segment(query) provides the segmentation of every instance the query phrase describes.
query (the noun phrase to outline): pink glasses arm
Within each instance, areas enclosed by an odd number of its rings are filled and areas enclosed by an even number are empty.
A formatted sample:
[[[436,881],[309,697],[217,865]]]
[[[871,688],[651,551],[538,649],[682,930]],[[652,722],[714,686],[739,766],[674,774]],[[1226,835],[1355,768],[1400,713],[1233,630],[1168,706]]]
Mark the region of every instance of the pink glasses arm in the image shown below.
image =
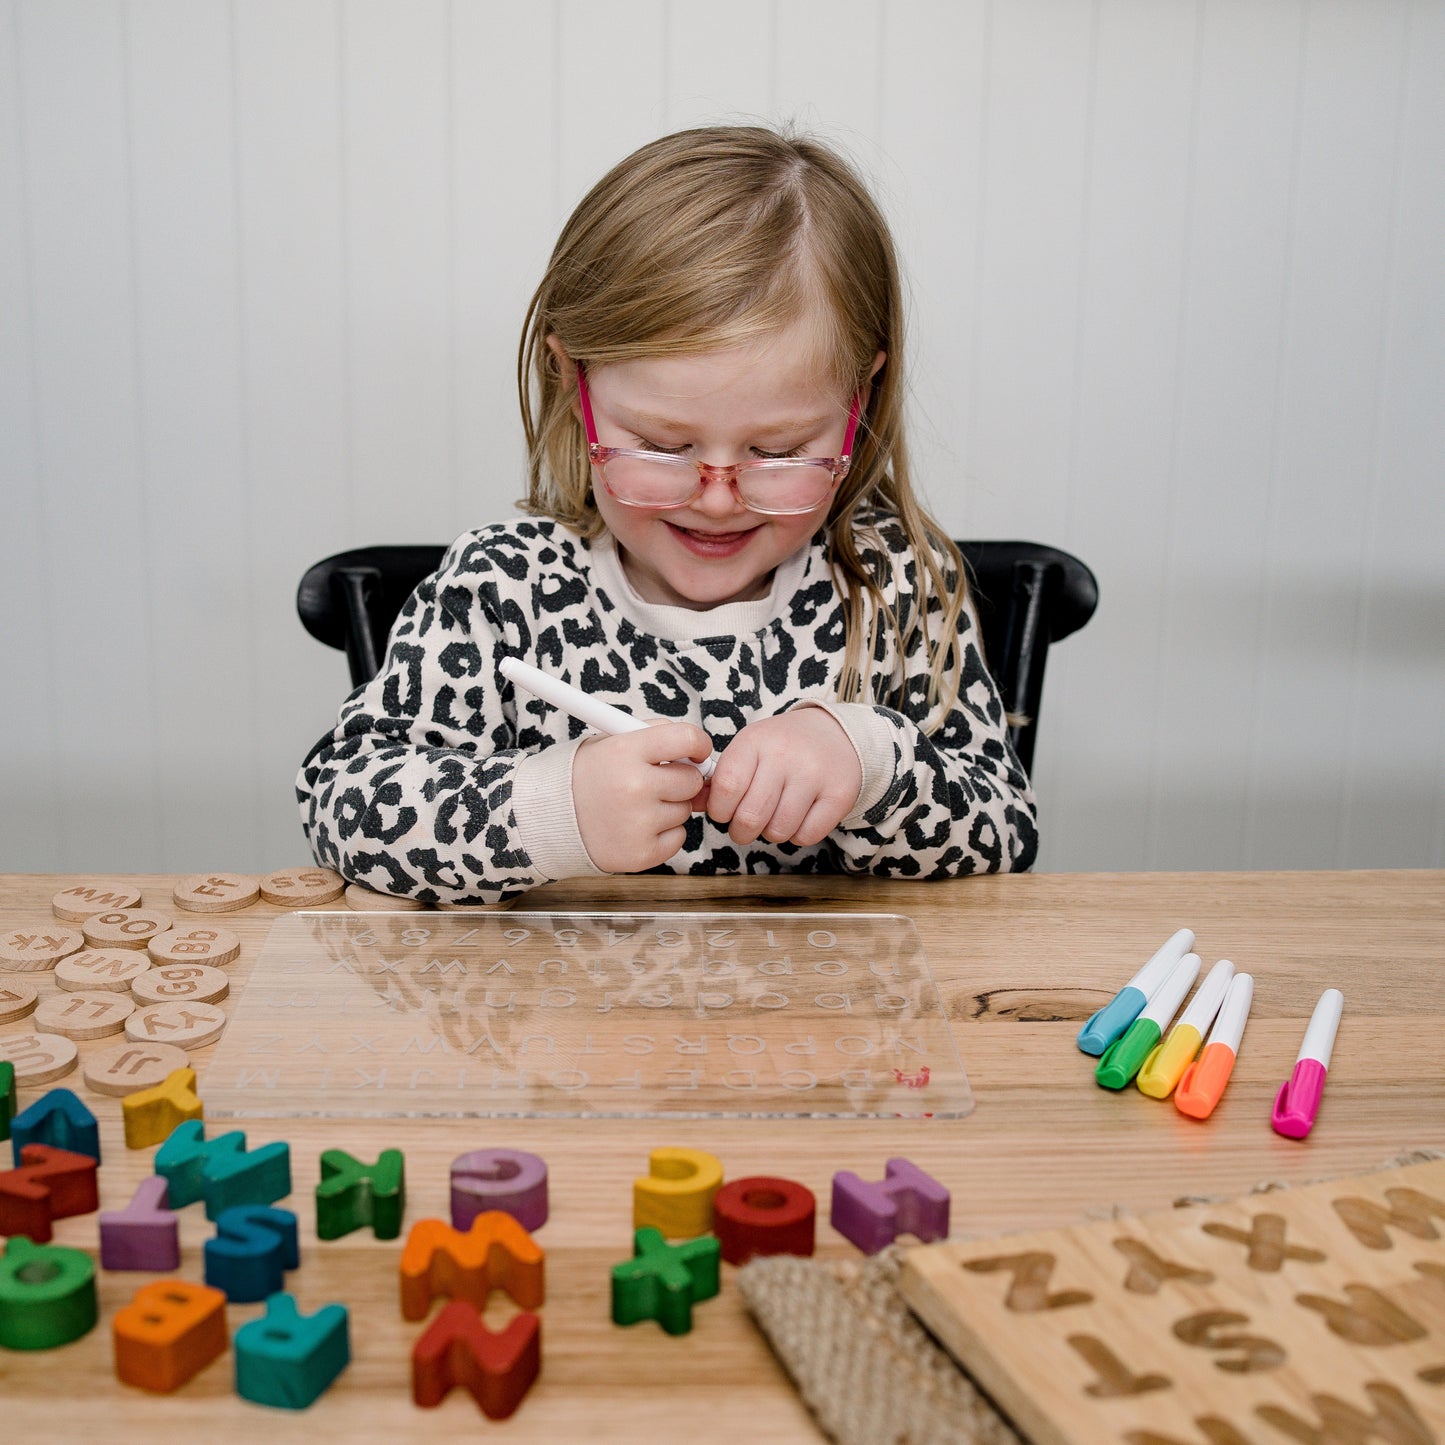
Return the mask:
[[[583,366],[580,361],[576,365],[579,399],[582,411],[587,442],[591,446],[597,444],[597,435],[588,391],[585,381]]]
[[[851,407],[841,455],[845,458],[851,458],[856,433],[860,416],[859,395],[855,393]]]

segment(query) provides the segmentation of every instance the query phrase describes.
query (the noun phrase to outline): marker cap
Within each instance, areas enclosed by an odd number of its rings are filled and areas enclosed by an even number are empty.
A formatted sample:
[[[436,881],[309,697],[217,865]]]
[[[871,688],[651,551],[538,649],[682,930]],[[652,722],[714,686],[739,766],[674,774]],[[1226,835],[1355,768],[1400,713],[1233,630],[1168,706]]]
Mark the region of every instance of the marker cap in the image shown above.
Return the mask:
[[[1322,1097],[1327,1071],[1317,1059],[1305,1058],[1297,1062],[1289,1080],[1281,1088],[1273,1106],[1271,1122],[1276,1133],[1288,1138],[1303,1139],[1309,1134],[1315,1121]]]
[[[1135,1020],[1148,1002],[1147,996],[1138,988],[1128,985],[1120,991],[1110,1003],[1092,1015],[1081,1030],[1077,1038],[1079,1048],[1090,1055],[1101,1055]]]
[[[1198,1119],[1207,1119],[1219,1102],[1236,1062],[1236,1051],[1225,1043],[1210,1042],[1198,1058],[1186,1068],[1174,1091],[1174,1105],[1183,1114]]]
[[[1096,1081],[1102,1086],[1116,1090],[1124,1088],[1134,1077],[1159,1040],[1161,1031],[1157,1023],[1145,1016],[1134,1021],[1124,1035],[1111,1044],[1102,1056],[1095,1072]]]
[[[1182,1022],[1172,1029],[1166,1040],[1151,1051],[1140,1070],[1136,1082],[1141,1092],[1156,1098],[1167,1098],[1176,1086],[1198,1051],[1202,1038],[1197,1028]]]

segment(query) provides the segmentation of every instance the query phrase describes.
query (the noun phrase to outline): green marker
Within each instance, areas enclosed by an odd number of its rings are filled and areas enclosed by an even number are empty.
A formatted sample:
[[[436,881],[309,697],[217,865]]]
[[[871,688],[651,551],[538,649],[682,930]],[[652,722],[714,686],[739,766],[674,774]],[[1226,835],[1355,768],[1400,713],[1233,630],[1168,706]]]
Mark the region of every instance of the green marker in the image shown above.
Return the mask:
[[[1131,1082],[1161,1038],[1198,974],[1201,964],[1200,955],[1188,953],[1181,958],[1129,1029],[1105,1051],[1095,1071],[1096,1080],[1103,1087],[1120,1090]]]

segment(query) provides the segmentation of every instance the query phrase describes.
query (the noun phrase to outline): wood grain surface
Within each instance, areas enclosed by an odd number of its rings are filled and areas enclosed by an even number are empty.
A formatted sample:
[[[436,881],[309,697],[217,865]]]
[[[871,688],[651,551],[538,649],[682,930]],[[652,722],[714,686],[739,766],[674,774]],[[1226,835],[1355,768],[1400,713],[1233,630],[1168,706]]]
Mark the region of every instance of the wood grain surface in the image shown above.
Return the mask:
[[[115,1381],[109,1320],[150,1275],[100,1273],[101,1326],[68,1348],[33,1354],[0,1352],[0,1394],[17,1439],[97,1436],[127,1442],[200,1431],[213,1442],[275,1436],[348,1441],[467,1437],[501,1427],[516,1441],[665,1439],[795,1441],[818,1438],[810,1417],[745,1312],[726,1265],[721,1296],[696,1308],[692,1334],[671,1339],[650,1323],[620,1330],[609,1322],[609,1267],[630,1253],[632,1185],[659,1144],[698,1146],[721,1157],[727,1176],[772,1173],[804,1182],[819,1196],[821,1252],[852,1251],[826,1222],[831,1175],[841,1168],[877,1179],[889,1157],[907,1156],[952,1190],[955,1237],[1081,1224],[1116,1206],[1131,1211],[1165,1207],[1181,1196],[1242,1194],[1264,1179],[1298,1183],[1369,1170],[1406,1147],[1445,1147],[1445,873],[1035,875],[921,885],[846,878],[709,879],[623,878],[555,884],[526,896],[525,909],[898,912],[914,918],[958,1042],[978,1106],[964,1121],[367,1120],[247,1121],[248,1145],[289,1139],[303,1263],[287,1280],[306,1312],[336,1301],[351,1308],[352,1366],[304,1417],[269,1411],[234,1396],[229,1353],[171,1397],[148,1397]],[[446,1216],[450,1159],[487,1145],[532,1150],[550,1165],[551,1217],[537,1237],[548,1253],[542,1377],[506,1426],[489,1425],[463,1391],[425,1413],[410,1403],[409,1351],[424,1326],[401,1319],[397,1275],[401,1243],[358,1234],[319,1244],[312,1201],[321,1150],[337,1146],[365,1159],[390,1146],[406,1151],[407,1221]],[[1255,1004],[1233,1079],[1215,1117],[1202,1125],[1131,1089],[1119,1096],[1098,1087],[1073,1038],[1083,1018],[1108,999],[1167,936],[1188,925],[1206,965],[1223,956],[1256,976]],[[1269,1104],[1291,1066],[1318,992],[1333,984],[1347,1000],[1319,1122],[1307,1142],[1285,1141],[1269,1129]],[[150,1170],[155,1149],[125,1150],[118,1101],[89,1090],[79,1068],[64,1080],[101,1118],[101,1208],[121,1209]],[[52,924],[51,898],[80,880],[57,874],[0,877],[0,931]],[[225,916],[243,948],[226,972],[237,998],[279,908],[261,901]],[[182,1212],[183,1278],[201,1279],[201,1244],[213,1232],[196,1206]],[[176,877],[139,875],[114,880],[140,889],[143,908],[169,913]],[[59,1220],[55,1241],[96,1251],[96,1217]],[[497,1294],[486,1317],[497,1328],[516,1308]],[[231,1329],[260,1313],[260,1306],[230,1306]],[[44,998],[56,989],[51,973],[26,974]],[[0,1038],[34,1030],[29,1017],[0,1026]],[[204,1099],[208,1047],[192,1053]],[[114,1041],[80,1042],[81,1063]],[[22,1108],[44,1090],[22,1085]]]

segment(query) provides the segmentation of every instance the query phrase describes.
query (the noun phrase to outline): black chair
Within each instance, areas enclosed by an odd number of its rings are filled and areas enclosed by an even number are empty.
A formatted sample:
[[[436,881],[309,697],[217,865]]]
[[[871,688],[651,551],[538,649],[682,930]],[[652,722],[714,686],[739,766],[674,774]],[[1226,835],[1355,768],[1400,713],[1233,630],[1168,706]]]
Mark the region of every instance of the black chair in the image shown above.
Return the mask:
[[[1030,542],[958,542],[968,569],[988,664],[999,686],[1004,706],[1014,720],[1010,735],[1025,769],[1031,769],[1048,647],[1082,628],[1095,612],[1098,596],[1096,579],[1088,567],[1067,552]],[[414,587],[438,567],[446,549],[437,545],[382,545],[343,552],[318,562],[305,573],[298,588],[297,611],[308,632],[324,644],[347,652],[353,688],[367,681],[380,670],[383,651],[393,621]]]

